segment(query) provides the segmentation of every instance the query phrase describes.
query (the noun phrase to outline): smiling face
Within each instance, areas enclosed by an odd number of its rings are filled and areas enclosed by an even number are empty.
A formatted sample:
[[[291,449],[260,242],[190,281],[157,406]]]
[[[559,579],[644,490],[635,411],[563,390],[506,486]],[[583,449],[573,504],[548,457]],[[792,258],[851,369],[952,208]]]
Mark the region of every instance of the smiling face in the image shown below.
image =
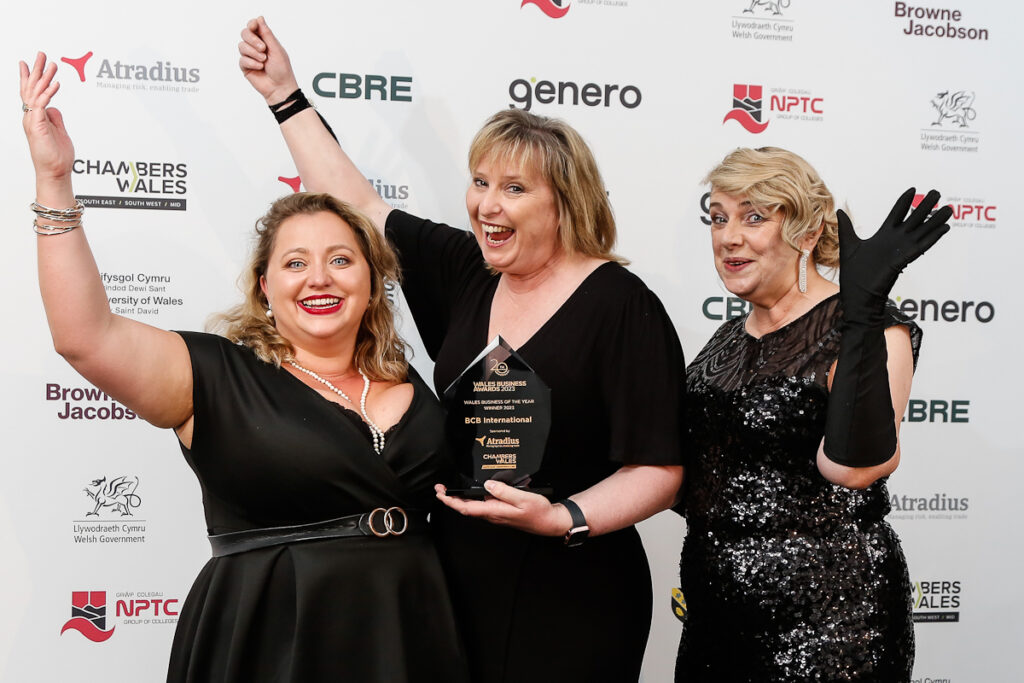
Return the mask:
[[[745,196],[712,191],[710,201],[711,234],[716,268],[723,283],[730,292],[757,305],[769,308],[785,296],[797,290],[799,252],[783,240],[781,228],[782,213],[777,211],[767,215],[752,205]]]
[[[558,232],[559,212],[555,195],[550,183],[534,168],[522,167],[514,162],[499,161],[492,155],[483,158],[472,171],[473,177],[466,196],[467,209],[473,230],[486,262],[499,272],[514,275],[528,275],[537,272],[558,258],[562,253]]]
[[[260,278],[260,285],[270,305],[278,332],[296,348],[322,352],[336,346],[353,346],[371,295],[370,267],[362,252],[356,234],[344,220],[329,211],[293,215],[283,221],[277,231],[265,274]]]

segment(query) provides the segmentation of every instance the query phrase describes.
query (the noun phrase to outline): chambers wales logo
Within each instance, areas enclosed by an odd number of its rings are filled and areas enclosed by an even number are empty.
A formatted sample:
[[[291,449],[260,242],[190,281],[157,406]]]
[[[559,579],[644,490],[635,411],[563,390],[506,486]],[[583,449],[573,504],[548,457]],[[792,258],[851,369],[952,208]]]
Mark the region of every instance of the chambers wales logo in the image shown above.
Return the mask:
[[[73,162],[73,174],[84,177],[86,185],[103,194],[84,194],[77,196],[85,206],[102,208],[168,210],[186,211],[188,189],[187,181],[189,173],[188,164],[181,162],[96,159],[79,159]]]
[[[61,57],[60,61],[72,68],[82,83],[90,82],[99,88],[157,92],[190,93],[198,93],[201,77],[199,68],[175,65],[171,60],[136,61],[130,62],[119,59],[99,58],[93,61],[94,53],[90,50],[80,57]]]
[[[913,621],[928,623],[948,623],[960,621],[960,611],[962,599],[962,584],[960,580],[932,580],[930,581],[918,581],[913,584]]]
[[[71,601],[71,618],[62,626],[61,635],[70,630],[77,631],[90,641],[97,642],[107,641],[113,634],[116,627],[106,628],[106,591],[73,591]]]

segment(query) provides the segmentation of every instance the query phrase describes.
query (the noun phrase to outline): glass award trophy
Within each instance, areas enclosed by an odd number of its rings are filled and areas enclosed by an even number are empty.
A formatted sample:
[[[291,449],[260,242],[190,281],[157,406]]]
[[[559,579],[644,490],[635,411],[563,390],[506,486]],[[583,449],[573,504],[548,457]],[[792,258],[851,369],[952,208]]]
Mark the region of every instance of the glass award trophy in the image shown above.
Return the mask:
[[[493,479],[527,491],[543,494],[551,493],[550,489],[530,488],[531,477],[540,469],[550,428],[551,416],[550,389],[516,352],[498,335],[444,392],[444,401],[447,412],[447,431],[457,464],[467,486],[449,488],[447,494],[466,498],[481,499],[488,495],[482,485],[486,480]]]

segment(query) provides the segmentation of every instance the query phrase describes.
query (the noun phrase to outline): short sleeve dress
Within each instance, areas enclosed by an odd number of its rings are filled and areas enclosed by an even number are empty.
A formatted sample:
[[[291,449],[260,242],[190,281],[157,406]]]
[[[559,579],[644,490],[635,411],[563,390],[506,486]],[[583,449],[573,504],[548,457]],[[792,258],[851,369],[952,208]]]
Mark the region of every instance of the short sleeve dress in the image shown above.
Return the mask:
[[[650,572],[642,545],[634,527],[589,539],[581,547],[567,548],[561,539],[541,537],[444,511],[438,516],[439,548],[470,659],[471,676],[477,682],[634,681],[638,678],[650,625],[652,604]],[[679,418],[685,396],[683,355],[677,335],[660,301],[640,280],[618,264],[608,262],[595,269],[544,326],[516,351],[552,390],[552,424],[542,467],[533,479],[535,485],[552,487],[554,501],[588,488],[625,465],[681,465],[683,435]],[[387,233],[400,255],[404,293],[428,353],[435,362],[434,385],[441,394],[486,345],[491,303],[499,278],[488,270],[472,234],[395,210],[388,216]],[[469,463],[458,463],[460,471],[470,472]]]
[[[681,585],[686,607],[675,680],[688,683],[733,682],[767,683],[820,681],[909,682],[914,652],[908,571],[897,536],[884,519],[891,507],[884,478],[861,491],[830,484],[817,470],[816,456],[824,431],[828,401],[827,375],[839,352],[841,309],[838,293],[786,326],[756,339],[745,331],[743,317],[724,323],[687,369],[688,395],[687,421],[692,441],[681,508],[688,526],[681,558]],[[921,330],[890,305],[889,324],[909,327],[915,363],[920,345]]]
[[[315,681],[418,682],[467,681],[465,662],[439,560],[429,534],[407,534],[400,537],[364,537],[311,540],[209,559],[197,578],[182,608],[171,652],[168,682],[307,683]],[[424,510],[434,502],[432,484],[449,471],[440,407],[420,378],[409,372],[415,395],[404,417],[389,431],[383,453],[378,455],[359,416],[326,399],[284,370],[261,361],[248,349],[210,334],[181,333],[191,356],[194,386],[194,433],[191,449],[181,448],[200,483],[209,534],[310,523],[392,506]]]

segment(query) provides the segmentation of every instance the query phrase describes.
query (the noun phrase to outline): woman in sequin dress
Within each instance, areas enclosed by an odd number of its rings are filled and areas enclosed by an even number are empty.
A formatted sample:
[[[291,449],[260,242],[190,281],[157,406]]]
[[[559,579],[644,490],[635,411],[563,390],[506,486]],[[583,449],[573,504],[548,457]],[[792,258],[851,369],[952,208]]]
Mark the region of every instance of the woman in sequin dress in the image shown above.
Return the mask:
[[[724,323],[687,369],[688,406],[686,420],[693,443],[680,511],[687,519],[687,534],[681,558],[681,585],[686,608],[676,670],[677,682],[721,681],[909,681],[914,651],[908,571],[897,537],[883,518],[890,511],[885,481],[899,463],[898,427],[907,401],[921,337],[919,328],[886,301],[900,270],[946,232],[947,208],[927,217],[939,198],[933,191],[908,218],[914,190],[903,195],[880,230],[862,242],[814,169],[797,155],[775,148],[734,150],[705,180],[711,184],[711,234],[716,268],[727,290],[751,303],[749,315]],[[817,266],[839,267],[841,254],[840,287],[818,274]]]

